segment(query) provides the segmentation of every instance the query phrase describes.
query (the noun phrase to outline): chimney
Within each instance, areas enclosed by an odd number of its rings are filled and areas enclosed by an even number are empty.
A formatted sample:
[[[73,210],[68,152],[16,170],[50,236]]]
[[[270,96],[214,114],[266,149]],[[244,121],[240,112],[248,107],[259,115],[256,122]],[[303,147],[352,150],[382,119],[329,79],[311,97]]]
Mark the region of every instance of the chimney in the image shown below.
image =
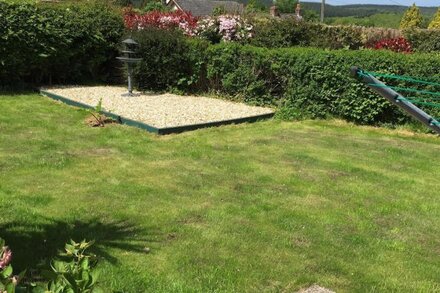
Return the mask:
[[[297,20],[302,20],[301,11],[301,7],[299,2],[298,1],[295,11],[296,16],[295,14]]]

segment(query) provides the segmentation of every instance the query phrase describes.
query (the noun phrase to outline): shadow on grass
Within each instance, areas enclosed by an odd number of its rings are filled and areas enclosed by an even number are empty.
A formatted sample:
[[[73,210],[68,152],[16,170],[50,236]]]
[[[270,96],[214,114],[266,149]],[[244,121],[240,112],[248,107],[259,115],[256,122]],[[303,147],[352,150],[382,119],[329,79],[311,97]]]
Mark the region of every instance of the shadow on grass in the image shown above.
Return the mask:
[[[85,221],[59,221],[43,218],[45,223],[23,223],[15,221],[3,224],[0,224],[0,237],[6,240],[7,245],[13,250],[13,266],[19,271],[28,268],[35,268],[37,264],[43,264],[58,254],[64,248],[64,244],[71,239],[78,241],[83,239],[96,241],[95,245],[91,248],[91,252],[103,258],[111,263],[117,263],[117,259],[108,253],[108,248],[114,248],[126,251],[137,252],[141,252],[153,242],[157,241],[159,234],[157,231],[142,228],[128,222],[120,221],[105,223],[97,219]]]

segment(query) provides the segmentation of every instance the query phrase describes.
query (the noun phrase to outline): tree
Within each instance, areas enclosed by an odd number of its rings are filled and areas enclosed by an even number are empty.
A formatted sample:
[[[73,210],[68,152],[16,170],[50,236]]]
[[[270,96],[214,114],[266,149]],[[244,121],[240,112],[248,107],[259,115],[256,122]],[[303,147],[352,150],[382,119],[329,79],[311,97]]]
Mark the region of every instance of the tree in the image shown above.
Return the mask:
[[[437,12],[434,16],[433,20],[430,23],[428,27],[428,29],[440,29],[440,7]]]
[[[419,28],[420,28],[423,22],[423,18],[421,14],[420,10],[414,3],[405,13],[402,18],[400,24],[400,29]]]
[[[246,6],[246,12],[250,13],[266,11],[266,7],[265,6],[261,1],[262,0],[249,0],[249,1]]]
[[[284,13],[294,13],[296,8],[297,2],[297,0],[278,0],[276,1],[276,5],[278,8],[279,12]]]

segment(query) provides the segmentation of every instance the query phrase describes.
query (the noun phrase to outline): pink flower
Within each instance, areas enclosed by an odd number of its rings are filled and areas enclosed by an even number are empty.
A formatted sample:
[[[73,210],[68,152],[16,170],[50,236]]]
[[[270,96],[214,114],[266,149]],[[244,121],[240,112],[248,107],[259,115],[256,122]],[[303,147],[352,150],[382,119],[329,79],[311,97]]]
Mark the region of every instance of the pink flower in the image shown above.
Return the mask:
[[[12,258],[12,251],[6,246],[2,248],[3,252],[1,255],[0,262],[0,269],[2,269],[4,268],[11,262]]]

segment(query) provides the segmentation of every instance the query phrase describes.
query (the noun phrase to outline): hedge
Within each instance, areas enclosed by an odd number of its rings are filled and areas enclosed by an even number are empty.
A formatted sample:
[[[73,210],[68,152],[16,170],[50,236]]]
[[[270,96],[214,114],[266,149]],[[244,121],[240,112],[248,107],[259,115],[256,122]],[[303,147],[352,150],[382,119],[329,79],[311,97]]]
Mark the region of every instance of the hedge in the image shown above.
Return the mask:
[[[84,81],[110,81],[119,75],[119,70],[115,70],[120,65],[114,60],[118,53],[118,47],[124,32],[124,28],[121,13],[110,6],[98,3],[76,4],[50,4],[10,3],[0,2],[0,85],[9,85],[23,82],[37,84],[54,82],[58,83]]]
[[[440,56],[433,54],[399,54],[386,51],[374,51],[366,50],[356,51],[340,50],[330,51],[308,48],[268,49],[226,44],[208,48],[206,62],[208,77],[212,88],[223,94],[234,97],[239,97],[246,102],[279,106],[287,116],[318,117],[336,116],[351,121],[364,124],[391,123],[399,124],[407,121],[408,117],[386,101],[349,76],[349,68],[355,64],[366,70],[385,73],[414,76],[436,81],[440,81]],[[397,86],[414,86],[407,83],[395,82],[388,83]]]
[[[260,47],[277,48],[294,47],[292,46],[314,47],[326,49],[349,49],[356,50],[369,47],[376,42],[381,40],[398,38],[403,36],[408,40],[415,52],[436,52],[440,51],[440,29],[434,29],[429,30],[423,29],[413,29],[402,31],[402,30],[383,28],[370,28],[358,26],[331,26],[310,22],[299,22],[292,18],[283,19],[271,18],[257,18],[252,20],[254,27],[254,37],[250,39],[248,44]]]
[[[269,19],[262,18],[251,21],[254,25],[254,37],[249,40],[250,45],[261,47],[276,48],[298,46],[314,47],[332,49],[358,49],[362,47],[366,41],[361,27],[349,26],[331,26],[310,22],[299,22],[293,18],[282,19],[272,18]]]
[[[440,52],[440,29],[432,29],[428,30],[424,29],[423,30],[419,29],[411,30],[404,31],[404,35],[406,39],[410,42],[412,46],[414,51],[421,52]]]
[[[315,118],[332,116],[363,124],[393,123],[392,124],[406,123],[409,118],[385,100],[372,92],[364,85],[349,77],[349,67],[356,65],[370,71],[419,77],[440,82],[440,54],[401,54],[384,51],[361,50],[357,51],[343,50],[327,50],[307,48],[268,49],[229,43],[217,45],[203,45],[194,41],[188,42],[184,37],[178,41],[185,44],[173,45],[179,49],[179,54],[170,54],[172,46],[168,46],[166,50],[155,50],[156,43],[150,40],[148,44],[140,39],[143,52],[155,52],[147,54],[154,55],[154,63],[144,62],[138,72],[150,72],[150,75],[136,74],[142,89],[161,90],[167,87],[184,91],[197,91],[202,92],[209,90],[231,99],[258,105],[270,105],[279,107],[281,115],[287,118],[309,117]],[[390,82],[396,86],[411,86],[410,84],[399,82]],[[152,77],[151,72],[157,72],[158,68],[164,75]],[[192,87],[188,88],[188,83],[182,82],[181,78],[191,80]],[[156,42],[160,42],[160,36],[156,36]],[[178,65],[179,60],[186,61]],[[440,116],[439,112],[430,111]],[[167,75],[175,77],[167,79]]]
[[[167,31],[162,29],[150,27],[140,31],[134,31],[131,35],[140,44],[139,49],[139,55],[142,59],[141,63],[136,67],[135,76],[138,83],[138,88],[142,90],[151,90],[161,91],[169,89],[177,89],[185,91],[192,91],[204,89],[202,81],[204,76],[202,62],[203,53],[209,44],[205,41],[194,39],[189,39],[183,36],[181,32],[174,30]]]

